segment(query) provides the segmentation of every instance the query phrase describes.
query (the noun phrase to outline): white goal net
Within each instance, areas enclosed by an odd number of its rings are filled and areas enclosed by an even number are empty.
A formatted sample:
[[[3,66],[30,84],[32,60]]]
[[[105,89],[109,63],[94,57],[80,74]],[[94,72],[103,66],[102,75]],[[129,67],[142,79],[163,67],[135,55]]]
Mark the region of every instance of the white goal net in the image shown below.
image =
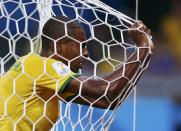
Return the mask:
[[[57,91],[57,87],[53,94],[48,98],[44,99],[39,93],[37,86],[39,79],[44,75],[51,77],[52,80],[58,82],[57,78],[52,77],[46,71],[46,60],[42,60],[44,64],[44,71],[36,77],[31,76],[24,67],[25,59],[31,57],[32,54],[41,52],[41,41],[42,29],[47,20],[51,18],[54,19],[53,16],[66,16],[71,20],[67,22],[63,21],[65,28],[65,33],[64,37],[68,37],[74,41],[81,43],[75,38],[70,35],[66,30],[71,22],[77,22],[84,30],[87,39],[82,43],[87,43],[87,47],[89,51],[89,58],[84,57],[85,61],[83,68],[78,72],[82,75],[84,75],[90,78],[103,80],[109,84],[111,83],[102,78],[123,65],[123,75],[118,78],[124,77],[125,69],[124,67],[129,64],[139,61],[139,54],[137,55],[138,59],[135,61],[127,62],[128,59],[134,54],[138,52],[139,48],[130,39],[128,33],[135,20],[97,0],[18,0],[1,0],[0,3],[0,76],[11,81],[11,90],[7,87],[0,87],[0,88],[8,88],[10,90],[6,95],[0,94],[0,121],[9,122],[13,130],[26,130],[30,129],[35,131],[39,129],[43,123],[48,123],[47,129],[40,129],[43,130],[49,130],[50,126],[52,130],[56,130],[67,131],[72,130],[78,131],[82,130],[99,131],[107,131],[109,128],[115,116],[116,111],[134,88],[138,78],[146,67],[144,66],[134,75],[133,79],[129,79],[129,87],[126,87],[114,101],[110,101],[106,96],[106,91],[97,101],[105,97],[109,101],[110,105],[107,109],[101,109],[101,113],[98,114],[96,110],[93,106],[96,101],[92,103],[87,100],[81,94],[81,87],[80,89],[80,93],[68,100],[64,100],[63,97],[59,96]],[[49,104],[57,96],[59,100],[58,118],[55,122],[46,112],[54,112],[54,108],[52,111],[46,111],[52,108],[48,108]],[[34,118],[30,112],[31,103],[34,99],[38,99],[43,106],[42,111],[39,108],[31,111],[35,113],[36,112],[40,114]],[[21,83],[31,82],[32,83],[31,94],[26,94],[26,92],[20,91],[18,86],[21,87]],[[80,97],[89,103],[89,106],[85,106],[81,104],[73,104],[73,101],[78,97]],[[21,73],[15,77],[13,76],[8,76],[7,72],[10,68],[14,70],[21,70]],[[110,111],[111,105],[118,99],[115,110]],[[68,63],[68,67],[70,67],[71,63],[77,59],[68,60],[65,58]],[[19,63],[16,61],[23,58],[22,66],[21,69]],[[80,48],[80,56],[82,56],[82,48]],[[9,108],[16,107],[17,106],[18,110]],[[3,127],[0,122],[0,131]],[[22,77],[26,77],[24,82]],[[53,54],[57,54],[56,50]],[[25,125],[26,121],[29,125]]]

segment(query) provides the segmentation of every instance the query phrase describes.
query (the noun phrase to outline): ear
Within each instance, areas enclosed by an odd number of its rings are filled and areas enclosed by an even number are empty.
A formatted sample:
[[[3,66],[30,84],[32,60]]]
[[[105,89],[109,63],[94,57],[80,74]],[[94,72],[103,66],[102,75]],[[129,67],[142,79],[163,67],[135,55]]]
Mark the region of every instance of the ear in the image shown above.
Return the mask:
[[[63,44],[61,42],[57,42],[56,45],[57,54],[58,52],[59,54],[62,53]]]
[[[48,52],[45,53],[51,54],[50,55],[54,53],[54,45],[52,43],[50,46],[49,44],[49,48]]]

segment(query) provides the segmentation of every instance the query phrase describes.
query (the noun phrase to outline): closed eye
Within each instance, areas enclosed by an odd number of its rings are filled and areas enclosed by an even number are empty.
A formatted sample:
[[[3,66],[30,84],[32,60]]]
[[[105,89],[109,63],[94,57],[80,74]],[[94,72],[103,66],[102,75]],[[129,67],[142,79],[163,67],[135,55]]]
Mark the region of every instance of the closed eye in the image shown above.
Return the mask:
[[[82,49],[84,48],[88,48],[87,47],[86,43],[83,43],[82,45]]]

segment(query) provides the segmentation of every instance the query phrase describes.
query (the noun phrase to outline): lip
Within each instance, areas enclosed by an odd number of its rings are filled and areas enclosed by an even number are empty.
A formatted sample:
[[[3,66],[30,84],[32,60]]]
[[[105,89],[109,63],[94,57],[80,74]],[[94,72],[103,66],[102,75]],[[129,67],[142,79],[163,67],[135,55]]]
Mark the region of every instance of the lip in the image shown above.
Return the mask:
[[[82,65],[80,63],[79,68],[80,69],[82,69]]]
[[[82,68],[83,67],[83,63],[86,62],[82,60],[82,61],[79,62],[79,68]]]
[[[84,62],[80,62],[79,65],[80,66],[82,67],[83,63]]]

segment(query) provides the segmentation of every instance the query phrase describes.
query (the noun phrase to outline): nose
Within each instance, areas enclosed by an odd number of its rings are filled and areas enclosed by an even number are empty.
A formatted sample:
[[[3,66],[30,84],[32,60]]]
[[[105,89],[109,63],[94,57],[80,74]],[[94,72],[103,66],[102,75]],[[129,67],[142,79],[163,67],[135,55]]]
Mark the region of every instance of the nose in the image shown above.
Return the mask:
[[[87,48],[88,47],[86,47],[82,49],[83,52],[82,53],[84,57],[88,57],[89,56],[89,52]]]

